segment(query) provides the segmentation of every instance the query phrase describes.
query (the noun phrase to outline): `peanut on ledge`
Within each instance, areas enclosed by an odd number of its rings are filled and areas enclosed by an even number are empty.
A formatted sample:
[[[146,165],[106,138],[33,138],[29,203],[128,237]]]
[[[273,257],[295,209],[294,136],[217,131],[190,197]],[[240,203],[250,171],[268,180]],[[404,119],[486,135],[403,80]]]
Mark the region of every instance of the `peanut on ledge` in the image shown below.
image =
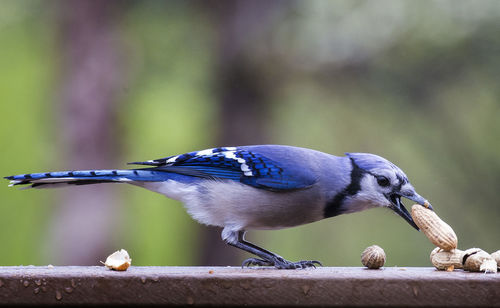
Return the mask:
[[[497,251],[491,254],[491,257],[495,260],[497,264],[497,268],[500,268],[500,250]]]
[[[463,261],[464,270],[477,272],[481,271],[482,272],[490,272],[497,273],[497,266],[496,262],[491,255],[481,249],[477,248],[470,248],[464,252],[465,254]]]
[[[492,255],[478,248],[473,248],[463,251],[457,248],[458,240],[456,235],[452,228],[437,216],[435,212],[420,205],[416,204],[412,206],[412,218],[417,225],[434,245],[438,246],[431,253],[430,258],[433,265],[439,270],[453,271],[455,269],[463,269],[467,271],[476,272],[496,273],[497,269],[500,265],[500,251],[496,252]]]
[[[459,269],[463,268],[463,258],[465,255],[464,251],[457,249],[450,251],[445,251],[438,247],[436,247],[431,253],[431,260],[432,264],[437,268],[435,269],[442,270],[451,271],[454,269]]]
[[[363,265],[370,269],[378,269],[384,265],[386,260],[386,256],[384,250],[380,247],[376,245],[373,245],[368,247],[362,252],[361,259]]]

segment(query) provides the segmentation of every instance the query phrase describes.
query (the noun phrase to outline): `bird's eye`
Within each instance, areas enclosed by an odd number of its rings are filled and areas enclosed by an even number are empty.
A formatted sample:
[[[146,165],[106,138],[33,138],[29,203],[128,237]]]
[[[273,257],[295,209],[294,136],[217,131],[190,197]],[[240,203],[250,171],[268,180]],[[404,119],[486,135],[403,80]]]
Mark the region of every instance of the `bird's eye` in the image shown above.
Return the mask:
[[[388,178],[383,176],[379,176],[378,178],[377,176],[377,182],[380,186],[385,187],[389,185],[390,183],[389,179]]]

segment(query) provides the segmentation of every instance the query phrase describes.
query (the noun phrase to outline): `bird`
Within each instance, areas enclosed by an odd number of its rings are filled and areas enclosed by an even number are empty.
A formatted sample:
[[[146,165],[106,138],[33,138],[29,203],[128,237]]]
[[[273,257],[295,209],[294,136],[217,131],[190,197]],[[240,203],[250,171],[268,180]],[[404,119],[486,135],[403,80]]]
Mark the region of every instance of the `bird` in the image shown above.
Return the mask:
[[[128,163],[137,167],[130,169],[62,171],[24,174],[4,177],[11,182],[9,186],[22,186],[26,188],[48,188],[75,185],[86,185],[104,183],[126,183],[142,187],[182,202],[188,213],[192,218],[202,224],[222,227],[221,238],[227,244],[243,250],[255,256],[243,261],[242,267],[267,266],[279,269],[294,269],[315,267],[323,264],[316,260],[290,261],[274,253],[245,240],[245,233],[250,230],[273,230],[298,226],[341,215],[379,207],[391,209],[417,230],[419,230],[400,198],[405,198],[432,209],[431,204],[416,192],[405,173],[397,166],[381,156],[368,153],[347,153],[343,156],[337,156],[311,149],[285,145],[259,145],[216,147],[153,160]]]

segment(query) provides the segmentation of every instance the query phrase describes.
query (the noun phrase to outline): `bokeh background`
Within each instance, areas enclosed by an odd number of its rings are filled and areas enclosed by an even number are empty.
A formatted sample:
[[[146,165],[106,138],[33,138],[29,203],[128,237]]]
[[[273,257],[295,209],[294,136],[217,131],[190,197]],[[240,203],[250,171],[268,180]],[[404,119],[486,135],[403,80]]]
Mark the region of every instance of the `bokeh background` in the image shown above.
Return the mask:
[[[347,152],[371,152],[385,157],[404,169],[419,193],[431,201],[439,215],[456,230],[461,248],[479,247],[491,252],[500,249],[500,209],[498,194],[500,183],[500,1],[323,1],[69,1],[1,0],[0,5],[0,175],[5,176],[22,173],[95,168],[123,168],[128,161],[148,160],[216,146],[273,143],[308,147],[337,155]],[[188,216],[180,203],[133,186],[111,184],[55,190],[19,190],[7,187],[7,180],[0,187],[0,265],[96,265],[110,253],[123,247],[129,251],[135,265],[238,265],[247,255],[221,243],[218,229],[199,225]],[[278,231],[251,231],[247,238],[291,260],[318,259],[328,266],[360,266],[360,252],[370,244],[382,245],[388,256],[387,266],[430,266],[429,253],[433,248],[423,234],[414,230],[403,220],[386,209],[373,209],[360,213],[340,216],[304,226]]]

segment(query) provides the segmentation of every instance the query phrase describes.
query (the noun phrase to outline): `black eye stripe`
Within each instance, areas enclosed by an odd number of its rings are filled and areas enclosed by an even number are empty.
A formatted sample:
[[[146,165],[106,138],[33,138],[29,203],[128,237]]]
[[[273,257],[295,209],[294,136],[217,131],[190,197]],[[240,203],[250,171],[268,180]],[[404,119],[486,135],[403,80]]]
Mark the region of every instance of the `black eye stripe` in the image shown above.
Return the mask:
[[[395,189],[396,191],[400,191],[403,184],[403,182],[399,182],[399,183]]]
[[[396,176],[400,183],[400,185],[404,185],[404,184],[408,183],[408,179],[405,177],[399,174],[396,174]]]

